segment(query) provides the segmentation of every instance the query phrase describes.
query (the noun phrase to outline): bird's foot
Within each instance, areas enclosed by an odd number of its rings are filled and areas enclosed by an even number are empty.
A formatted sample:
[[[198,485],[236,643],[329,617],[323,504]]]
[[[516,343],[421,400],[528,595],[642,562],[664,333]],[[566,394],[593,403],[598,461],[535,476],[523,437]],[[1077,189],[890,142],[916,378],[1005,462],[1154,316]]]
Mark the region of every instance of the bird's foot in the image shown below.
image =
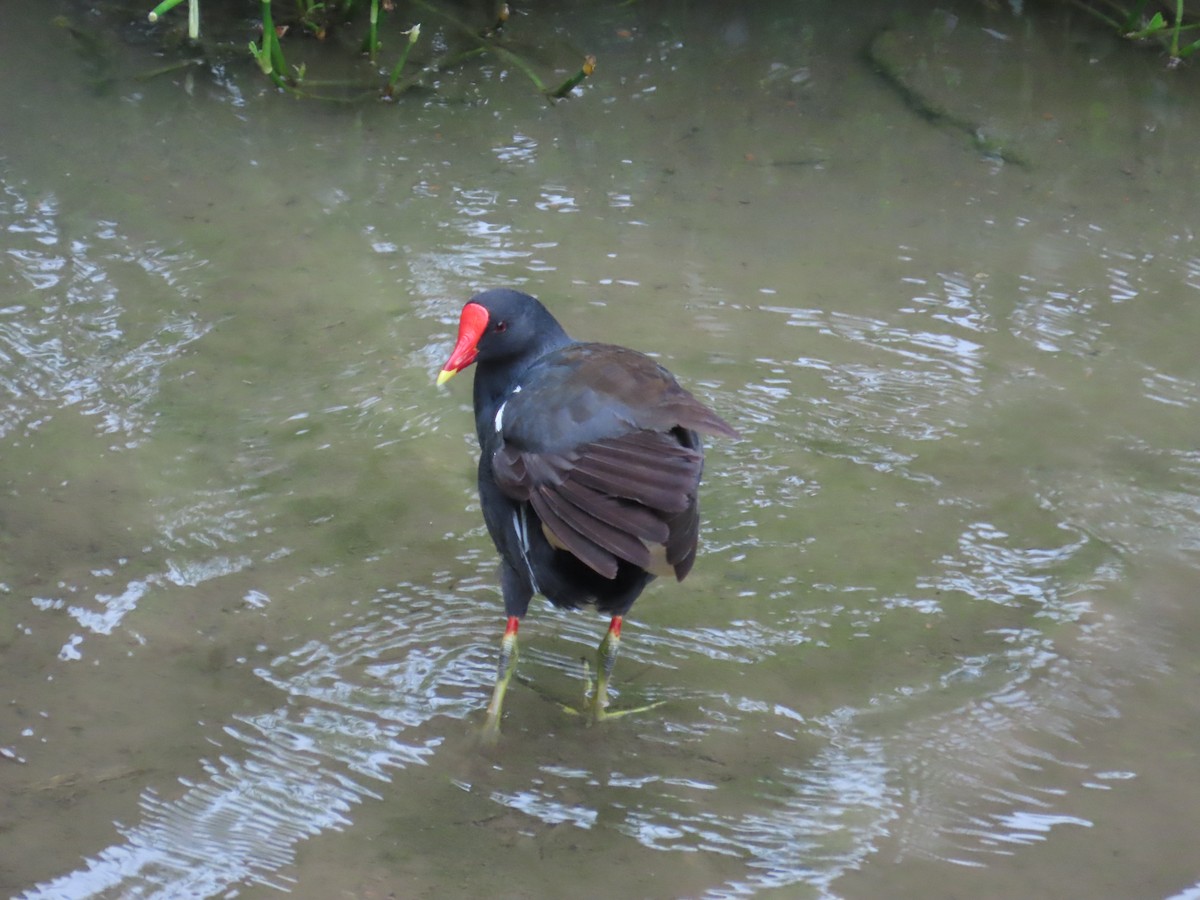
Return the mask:
[[[609,704],[607,688],[608,679],[604,676],[602,668],[599,678],[593,679],[588,661],[583,659],[585,686],[583,702],[578,708],[565,704],[560,704],[561,708],[569,714],[584,717],[593,723],[648,711],[665,704],[665,699],[634,707],[612,709]]]
[[[592,703],[583,708],[579,709],[564,705],[563,709],[569,713],[587,717],[592,722],[599,722],[609,719],[614,719],[633,714],[642,713],[664,705],[667,701],[659,700],[650,703],[634,707],[621,708],[615,709],[608,707],[601,708]]]
[[[603,707],[597,706],[594,701],[588,699],[579,708],[566,704],[560,704],[561,709],[569,714],[586,718],[590,723],[619,718],[633,714],[641,713],[652,710],[665,704],[667,700],[660,700],[634,707],[619,708]]]

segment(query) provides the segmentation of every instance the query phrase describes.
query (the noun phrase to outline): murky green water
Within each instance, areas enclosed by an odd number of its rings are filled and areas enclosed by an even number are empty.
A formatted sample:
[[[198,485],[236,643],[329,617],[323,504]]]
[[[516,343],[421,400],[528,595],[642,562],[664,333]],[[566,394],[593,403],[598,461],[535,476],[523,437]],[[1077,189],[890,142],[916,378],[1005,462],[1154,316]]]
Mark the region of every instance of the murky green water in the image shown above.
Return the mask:
[[[53,15],[85,15],[68,2],[8,9],[0,157],[0,484],[0,892],[27,898],[273,896],[280,887],[302,897],[599,897],[1196,896],[1198,549],[1200,545],[1200,275],[1196,72],[1113,43],[1086,23],[964,5],[953,14],[779,3],[744,11],[671,5],[533,9],[516,20],[549,73],[575,65],[562,43],[596,52],[601,66],[579,98],[549,108],[521,77],[490,64],[474,79],[448,77],[438,96],[346,107],[299,102],[267,92],[246,67],[138,81],[159,60],[133,27],[117,32],[103,61],[78,53]],[[500,744],[477,740],[503,622],[491,549],[477,510],[468,383],[433,389],[462,302],[477,288],[515,284],[541,296],[574,334],[650,349],[745,434],[709,451],[703,557],[684,585],[658,584],[635,607],[616,674],[620,702],[668,701],[650,713],[589,729],[562,712],[606,623],[594,615],[532,610]],[[1020,150],[1029,168],[983,160],[963,133],[921,120],[864,60],[864,49],[887,25],[914,84]]]

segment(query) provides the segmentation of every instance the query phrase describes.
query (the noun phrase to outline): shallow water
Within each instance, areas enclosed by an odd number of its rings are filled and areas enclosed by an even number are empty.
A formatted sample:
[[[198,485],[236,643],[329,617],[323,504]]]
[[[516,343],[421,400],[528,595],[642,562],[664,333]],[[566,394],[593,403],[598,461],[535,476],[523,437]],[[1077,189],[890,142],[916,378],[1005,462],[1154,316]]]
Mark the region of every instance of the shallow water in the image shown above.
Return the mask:
[[[1199,889],[1195,572],[1200,541],[1198,172],[1195,73],[1113,41],[1082,20],[962,6],[952,13],[777,3],[734,12],[677,5],[537,10],[515,23],[545,70],[568,74],[582,45],[601,61],[579,98],[548,107],[520,76],[492,63],[397,104],[322,105],[274,95],[244,64],[139,80],[162,62],[141,28],[114,30],[98,55],[80,54],[52,17],[86,15],[63,2],[9,9],[0,176],[0,382],[3,386],[0,614],[0,891],[25,898],[268,896],[339,897],[551,896],[738,897],[1055,896],[1194,896]],[[478,740],[503,622],[491,549],[477,510],[468,378],[434,390],[463,299],[492,285],[518,285],[544,298],[572,333],[650,349],[745,435],[709,448],[703,556],[685,584],[656,584],[635,607],[615,675],[618,704],[667,701],[652,711],[589,729],[559,708],[577,697],[604,620],[536,606],[522,627],[523,655],[498,746]],[[964,133],[919,118],[863,55],[882,28],[904,51],[912,83],[1018,149],[1027,166],[983,158]]]

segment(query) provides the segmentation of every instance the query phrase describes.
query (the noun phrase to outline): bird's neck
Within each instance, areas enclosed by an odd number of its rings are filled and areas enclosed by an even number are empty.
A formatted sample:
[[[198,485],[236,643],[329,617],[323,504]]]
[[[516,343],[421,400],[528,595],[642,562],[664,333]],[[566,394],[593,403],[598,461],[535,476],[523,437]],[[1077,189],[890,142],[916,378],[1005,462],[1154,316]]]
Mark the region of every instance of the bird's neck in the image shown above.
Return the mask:
[[[522,375],[537,360],[551,352],[574,342],[557,323],[553,321],[553,330],[548,329],[536,346],[522,354],[504,359],[477,362],[473,390],[473,402],[476,418],[477,430],[481,445],[485,443],[485,432],[492,432],[491,424],[500,406],[520,383]]]

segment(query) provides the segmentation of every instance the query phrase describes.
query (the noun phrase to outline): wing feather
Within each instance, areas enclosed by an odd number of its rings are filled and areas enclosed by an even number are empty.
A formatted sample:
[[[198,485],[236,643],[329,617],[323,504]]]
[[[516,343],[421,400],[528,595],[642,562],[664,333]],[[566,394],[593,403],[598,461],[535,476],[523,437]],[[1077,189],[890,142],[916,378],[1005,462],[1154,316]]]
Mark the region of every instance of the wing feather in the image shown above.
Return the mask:
[[[690,568],[697,537],[696,493],[703,461],[701,451],[683,445],[673,432],[638,431],[582,445],[567,453],[523,451],[504,445],[493,456],[495,483],[511,498],[528,502],[557,545],[606,578],[615,578],[619,560],[650,570],[657,545],[679,578]]]
[[[598,491],[637,502],[663,512],[672,513],[684,510],[695,495],[702,464],[702,456],[698,451],[682,446],[670,433],[636,432],[626,437],[593,443],[580,449],[571,476]]]
[[[699,529],[697,494],[704,461],[699,432],[736,436],[735,430],[676,383],[670,373],[641,353],[608,345],[570,344],[539,359],[522,376],[523,390],[507,396],[503,416],[487,417],[479,433],[492,436],[490,470],[498,490],[515,501],[527,503],[553,548],[570,553],[604,578],[616,578],[621,561],[659,574],[664,560],[681,580],[694,563]]]
[[[545,528],[550,530],[559,544],[586,565],[602,576],[611,579],[617,576],[618,564],[616,556],[585,535],[581,531],[569,524],[558,513],[561,504],[547,499],[550,492],[533,492],[528,500]]]
[[[636,538],[658,544],[665,544],[669,537],[669,526],[653,509],[596,491],[572,478],[565,481],[557,490],[561,497],[583,513],[619,528]]]
[[[530,499],[535,511],[549,510],[565,528],[565,532],[549,525],[556,537],[570,548],[581,538],[593,544],[612,556],[645,568],[650,564],[650,555],[645,543],[635,536],[623,530],[617,525],[594,516],[568,502],[558,490],[544,489],[536,492]],[[615,559],[612,565],[615,571]]]

